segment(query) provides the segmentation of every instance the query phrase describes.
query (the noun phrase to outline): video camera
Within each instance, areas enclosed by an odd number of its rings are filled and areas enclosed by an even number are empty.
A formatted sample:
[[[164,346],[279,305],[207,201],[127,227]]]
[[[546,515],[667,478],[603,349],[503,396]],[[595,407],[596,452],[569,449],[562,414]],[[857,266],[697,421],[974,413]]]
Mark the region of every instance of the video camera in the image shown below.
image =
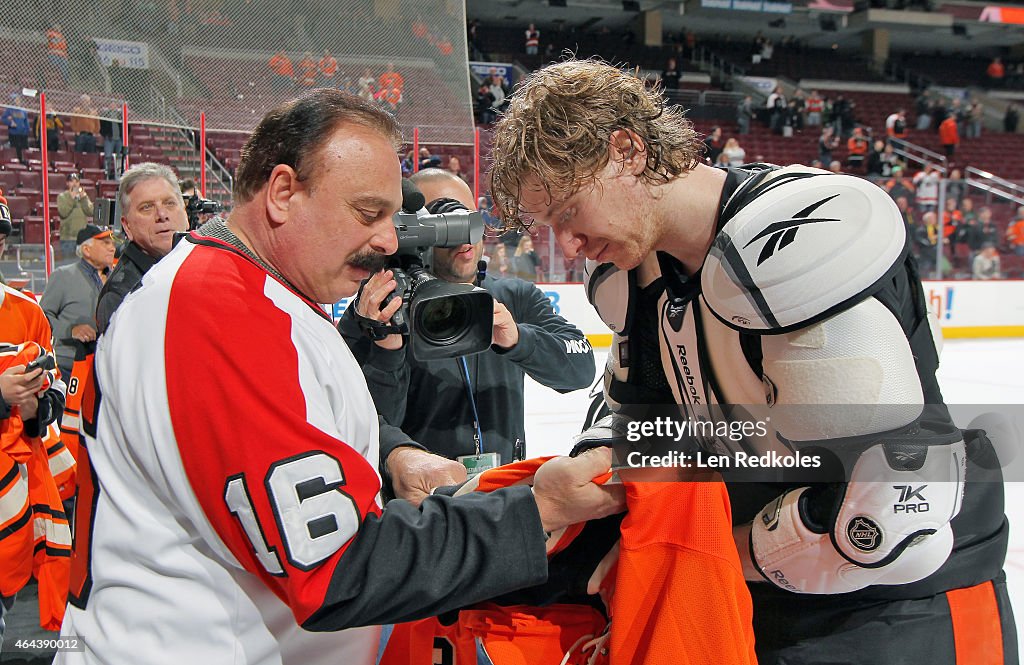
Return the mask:
[[[219,202],[203,198],[197,194],[195,196],[185,197],[189,228],[190,231],[198,228],[200,215],[209,214],[215,214],[221,212],[223,208]]]
[[[447,248],[479,242],[483,238],[484,222],[480,212],[471,212],[459,202],[449,199],[439,199],[426,208],[423,194],[409,181],[403,180],[403,207],[393,218],[398,240],[398,251],[389,258],[388,267],[394,274],[396,288],[381,304],[382,310],[394,298],[402,298],[403,304],[388,323],[384,324],[357,316],[363,330],[373,339],[381,339],[389,334],[406,334],[414,358],[421,361],[469,355],[486,350],[491,344],[493,324],[493,299],[485,289],[468,284],[452,283],[439,279],[429,272],[434,247]]]

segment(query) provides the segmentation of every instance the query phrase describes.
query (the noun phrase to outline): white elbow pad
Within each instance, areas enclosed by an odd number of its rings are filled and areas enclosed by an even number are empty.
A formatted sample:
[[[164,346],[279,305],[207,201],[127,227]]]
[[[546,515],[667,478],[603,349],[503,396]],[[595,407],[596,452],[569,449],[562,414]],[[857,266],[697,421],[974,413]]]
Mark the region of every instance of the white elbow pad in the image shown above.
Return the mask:
[[[946,560],[952,550],[953,536],[949,522],[960,510],[966,464],[965,447],[958,431],[956,440],[940,445],[907,445],[880,443],[868,448],[858,459],[848,484],[834,485],[827,489],[803,487],[790,490],[764,508],[754,519],[750,533],[750,556],[755,568],[771,583],[794,592],[822,594],[848,593],[875,584],[893,585],[914,582],[934,573]],[[815,516],[827,515],[827,520],[817,520]]]

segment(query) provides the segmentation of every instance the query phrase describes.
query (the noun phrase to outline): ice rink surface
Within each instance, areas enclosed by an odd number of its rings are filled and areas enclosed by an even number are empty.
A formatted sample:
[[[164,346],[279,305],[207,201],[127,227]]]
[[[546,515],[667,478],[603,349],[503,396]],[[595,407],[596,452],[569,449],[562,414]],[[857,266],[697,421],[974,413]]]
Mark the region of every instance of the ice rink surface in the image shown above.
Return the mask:
[[[946,404],[1024,404],[1024,339],[975,340],[946,340],[940,361],[939,378]],[[525,398],[527,418],[527,456],[568,453],[570,439],[579,432],[590,401],[586,390],[560,395],[527,379]],[[1024,482],[1007,482],[1006,487],[1006,504],[1011,526],[1009,550],[1005,569],[1015,610],[1019,636],[1024,635]],[[598,368],[603,368],[607,351],[595,351]],[[1024,423],[1017,424],[1024,432]]]

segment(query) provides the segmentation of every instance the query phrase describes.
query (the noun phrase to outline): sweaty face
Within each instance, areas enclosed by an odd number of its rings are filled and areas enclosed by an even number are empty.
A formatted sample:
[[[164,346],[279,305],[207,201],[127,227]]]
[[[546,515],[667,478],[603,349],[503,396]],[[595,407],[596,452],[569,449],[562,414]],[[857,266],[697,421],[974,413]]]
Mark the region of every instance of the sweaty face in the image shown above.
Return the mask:
[[[318,303],[331,303],[356,293],[360,282],[384,266],[385,256],[397,251],[397,238],[392,220],[402,201],[400,167],[391,141],[375,129],[352,123],[342,123],[317,155],[313,156],[308,171],[310,175],[305,181],[295,183],[295,190],[287,204],[287,220],[274,233],[272,262],[291,283]]]
[[[532,175],[525,179],[520,204],[522,217],[533,220],[538,225],[551,227],[555,239],[567,260],[581,255],[601,263],[613,263],[621,269],[627,270],[638,266],[654,247],[661,231],[653,212],[653,200],[651,194],[639,178],[630,173],[624,173],[614,161],[609,161],[608,165],[599,173],[595,182],[584,186],[573,194],[560,200],[552,198],[544,189],[539,179]]]
[[[161,258],[172,250],[174,233],[187,231],[188,227],[187,215],[179,192],[166,179],[156,177],[139,182],[128,195],[128,209],[123,213],[122,224],[129,238],[151,256]]]
[[[450,248],[434,248],[432,272],[438,277],[450,282],[468,283],[473,281],[477,274],[477,265],[483,254],[483,241],[475,244],[465,244]],[[472,193],[467,184],[460,179],[444,177],[436,177],[416,181],[416,184],[428,202],[443,198],[451,198],[459,201],[471,211],[478,210],[474,204]]]

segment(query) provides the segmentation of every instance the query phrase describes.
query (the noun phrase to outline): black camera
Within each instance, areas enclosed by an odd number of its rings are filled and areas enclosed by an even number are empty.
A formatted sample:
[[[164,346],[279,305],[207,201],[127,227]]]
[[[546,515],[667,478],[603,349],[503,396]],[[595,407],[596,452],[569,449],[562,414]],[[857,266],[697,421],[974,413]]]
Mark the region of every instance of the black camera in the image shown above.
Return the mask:
[[[413,357],[419,360],[443,359],[478,353],[490,348],[493,325],[493,299],[485,289],[468,284],[452,283],[439,279],[430,272],[434,247],[447,248],[479,243],[483,236],[484,222],[480,212],[471,212],[459,202],[451,199],[439,199],[424,208],[424,197],[412,183],[406,180],[403,184],[403,208],[393,218],[398,240],[398,251],[387,261],[396,282],[396,288],[381,304],[382,310],[394,298],[402,298],[403,304],[387,324],[357,317],[363,330],[373,338],[381,339],[388,334],[400,333],[407,336]]]
[[[215,214],[222,211],[222,205],[218,202],[211,200],[202,198],[198,194],[190,197],[185,197],[188,220],[189,230],[193,230],[198,228],[200,215],[209,214]]]

